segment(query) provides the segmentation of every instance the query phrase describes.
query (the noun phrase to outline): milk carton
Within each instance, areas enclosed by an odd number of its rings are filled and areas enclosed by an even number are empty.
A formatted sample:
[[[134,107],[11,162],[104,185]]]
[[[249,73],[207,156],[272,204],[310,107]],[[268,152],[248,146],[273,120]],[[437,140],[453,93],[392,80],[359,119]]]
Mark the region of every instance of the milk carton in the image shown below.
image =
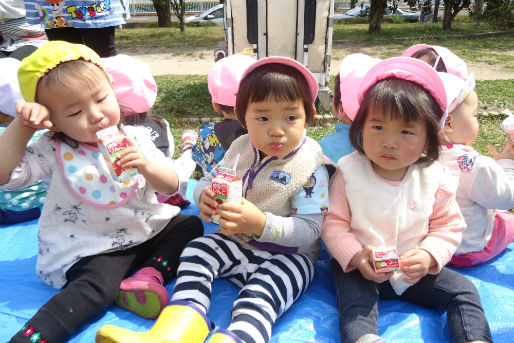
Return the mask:
[[[215,195],[216,201],[220,204],[227,202],[237,203],[241,203],[242,199],[242,181],[239,177],[235,176],[235,172],[228,170],[224,168],[221,168],[220,171],[214,178],[211,185],[213,191]],[[214,223],[219,224],[220,215],[213,215],[212,218]]]
[[[104,157],[108,166],[110,173],[115,181],[122,182],[139,174],[136,168],[131,168],[125,169],[120,167],[117,163],[119,159],[119,154],[128,147],[128,145],[125,139],[125,135],[115,126],[111,126],[96,133],[99,140],[98,146]]]
[[[380,272],[385,272],[383,273],[395,271],[400,269],[400,264],[398,254],[396,248],[381,248],[379,249],[373,249],[371,256],[372,264],[374,268],[375,272],[379,273]]]

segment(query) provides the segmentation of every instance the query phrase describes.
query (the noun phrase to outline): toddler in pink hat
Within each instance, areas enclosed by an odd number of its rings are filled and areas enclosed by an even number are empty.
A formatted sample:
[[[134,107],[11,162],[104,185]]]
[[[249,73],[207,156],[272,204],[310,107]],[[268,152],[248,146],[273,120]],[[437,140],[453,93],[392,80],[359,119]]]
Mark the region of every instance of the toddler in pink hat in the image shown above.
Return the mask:
[[[351,124],[358,110],[359,106],[357,95],[358,85],[368,70],[381,60],[361,53],[354,53],[346,56],[340,63],[339,72],[335,78],[334,95],[332,105],[332,110],[335,116],[342,121],[335,125],[335,133],[326,136],[319,141],[325,155],[329,157],[332,161],[336,162],[342,157],[354,151],[349,139],[349,132]]]
[[[339,306],[341,342],[385,343],[377,324],[379,301],[383,299],[399,299],[423,306],[446,311],[450,339],[454,342],[491,342],[491,334],[477,289],[470,280],[445,266],[458,246],[466,226],[455,199],[455,183],[438,161],[440,148],[438,134],[447,109],[447,98],[444,86],[437,72],[426,63],[414,58],[396,57],[381,61],[370,68],[356,87],[359,107],[350,129],[350,139],[356,151],[338,160],[338,169],[329,189],[329,211],[322,224],[321,236],[332,258],[332,274]]]
[[[468,73],[466,63],[448,49],[442,46],[422,44],[417,44],[408,48],[402,55],[404,57],[410,57],[422,60],[435,68],[439,72],[446,72],[454,75],[462,79],[466,79],[468,77]]]
[[[100,59],[103,65],[112,78],[114,91],[124,117],[124,124],[147,128],[151,139],[158,149],[162,151],[165,156],[172,158],[175,151],[174,140],[170,130],[168,121],[162,117],[146,112],[151,109],[157,98],[157,84],[148,65],[142,61],[128,55],[118,54],[118,55]],[[196,132],[192,136],[186,131],[183,135],[182,155],[173,161],[175,170],[179,176],[180,181],[179,193],[171,197],[166,195],[158,194],[159,201],[184,208],[191,203],[184,198],[187,188],[187,184],[196,166],[191,157],[191,148],[196,142]]]
[[[514,206],[514,151],[512,141],[508,140],[502,152],[497,152],[493,146],[489,146],[493,158],[482,155],[470,146],[477,137],[479,129],[477,118],[478,98],[474,90],[475,83],[472,74],[465,80],[448,73],[439,73],[447,91],[448,99],[448,116],[440,133],[441,155],[439,161],[447,166],[457,165],[460,176],[456,196],[458,204],[466,222],[467,227],[463,234],[462,241],[451,260],[451,264],[457,267],[468,267],[480,264],[487,261],[501,253],[514,239],[514,216],[507,211]]]
[[[234,140],[247,132],[238,121],[234,112],[234,108],[236,101],[236,95],[239,82],[245,70],[251,63],[256,62],[254,58],[244,55],[230,55],[216,62],[208,74],[208,88],[211,95],[212,105],[215,111],[223,115],[223,120],[207,122],[200,127],[198,137],[198,142],[193,146],[192,153],[192,158],[202,169],[204,175],[210,172],[223,158],[226,152]]]

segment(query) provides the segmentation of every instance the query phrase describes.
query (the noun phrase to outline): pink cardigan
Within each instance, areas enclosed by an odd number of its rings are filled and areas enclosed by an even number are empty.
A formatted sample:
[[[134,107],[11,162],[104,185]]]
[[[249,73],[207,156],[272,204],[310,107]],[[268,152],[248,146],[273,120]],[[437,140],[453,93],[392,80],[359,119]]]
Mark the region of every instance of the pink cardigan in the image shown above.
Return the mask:
[[[349,264],[354,255],[361,250],[365,244],[358,241],[350,229],[351,215],[345,189],[345,185],[342,172],[338,169],[332,181],[329,191],[330,196],[329,205],[330,211],[325,217],[323,222],[321,236],[331,256],[337,260],[345,272],[351,271],[355,268]],[[466,225],[455,199],[454,195],[449,194],[446,190],[440,187],[436,193],[436,198],[433,211],[430,217],[429,231],[419,248],[426,250],[434,259],[436,263],[430,268],[429,273],[436,275],[451,258],[448,254],[448,250],[455,251],[460,243],[461,237]]]

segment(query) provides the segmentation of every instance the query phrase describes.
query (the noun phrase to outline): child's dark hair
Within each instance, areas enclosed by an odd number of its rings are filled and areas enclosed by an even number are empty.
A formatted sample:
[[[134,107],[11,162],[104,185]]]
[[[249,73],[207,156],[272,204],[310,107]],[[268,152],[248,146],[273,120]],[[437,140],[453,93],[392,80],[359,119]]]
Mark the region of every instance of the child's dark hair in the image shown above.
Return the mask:
[[[388,78],[378,82],[368,89],[364,96],[362,103],[350,129],[350,140],[352,144],[360,153],[364,154],[362,138],[362,130],[369,113],[373,111],[389,115],[391,119],[402,119],[407,122],[421,120],[425,121],[427,136],[427,144],[425,153],[416,163],[437,161],[439,154],[439,143],[438,139],[439,125],[439,121],[442,115],[440,107],[431,94],[421,86],[415,82],[394,78]]]
[[[342,104],[341,101],[340,79],[340,74],[339,73],[335,76],[334,85],[334,95],[333,101],[334,107],[338,108],[337,107],[337,106]]]
[[[231,114],[235,114],[234,107],[232,106],[225,105],[217,103],[216,104],[224,113]]]
[[[68,80],[79,79],[87,86],[96,84],[98,80],[97,74],[92,72],[92,70],[97,70],[102,72],[110,83],[109,77],[105,71],[92,62],[81,59],[64,62],[60,64],[46,74],[39,82],[36,90],[36,103],[38,100],[38,91],[42,88],[47,88],[56,85],[64,85]],[[79,146],[79,142],[69,137],[64,132],[54,132],[50,137],[55,140],[58,139],[71,147],[76,148]],[[123,116],[120,116],[120,123],[123,123]]]
[[[436,71],[441,72],[447,72],[447,70],[442,59],[440,57],[438,61],[439,56],[434,49],[429,47],[418,51],[414,53],[411,57],[414,58],[419,59],[424,61],[433,67]],[[437,65],[435,65],[435,64],[437,60]]]
[[[249,73],[240,83],[236,101],[235,111],[238,119],[242,126],[246,128],[245,114],[250,103],[270,100],[285,101],[294,101],[298,99],[302,101],[305,110],[307,123],[311,124],[315,115],[315,111],[307,82],[301,72],[292,67],[277,63],[271,63],[262,65]]]

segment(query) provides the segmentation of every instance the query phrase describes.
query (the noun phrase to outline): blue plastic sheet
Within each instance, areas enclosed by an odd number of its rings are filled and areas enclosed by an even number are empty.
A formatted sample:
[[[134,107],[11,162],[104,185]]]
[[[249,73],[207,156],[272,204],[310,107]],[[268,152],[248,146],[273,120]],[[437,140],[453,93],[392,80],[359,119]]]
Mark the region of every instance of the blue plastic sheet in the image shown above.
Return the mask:
[[[21,224],[0,227],[0,342],[7,342],[43,304],[59,291],[47,286],[35,273],[37,254],[37,221],[32,221]],[[338,313],[330,269],[330,258],[324,249],[317,262],[314,280],[307,292],[276,322],[270,342],[279,343],[311,342],[330,343],[339,342]],[[514,334],[514,244],[511,244],[500,256],[478,267],[459,269],[459,271],[471,279],[479,291],[495,342],[503,343],[512,342]],[[380,335],[389,342],[427,342],[440,343],[449,341],[445,311],[438,312],[397,300],[381,301],[379,307],[380,314],[378,323]],[[155,321],[143,319],[114,305],[95,321],[85,326],[69,342],[93,342],[97,331],[104,325],[110,324],[141,332],[149,330]],[[216,280],[213,284],[213,296],[209,317],[219,327],[227,327],[230,322],[230,314],[231,306],[238,294],[238,288],[227,280]],[[199,214],[199,209],[192,204],[182,212],[189,214]],[[205,223],[205,233],[215,232],[217,228],[215,224]],[[188,190],[187,198],[191,200],[191,191],[194,185],[193,179]],[[174,280],[166,288],[172,293]]]

